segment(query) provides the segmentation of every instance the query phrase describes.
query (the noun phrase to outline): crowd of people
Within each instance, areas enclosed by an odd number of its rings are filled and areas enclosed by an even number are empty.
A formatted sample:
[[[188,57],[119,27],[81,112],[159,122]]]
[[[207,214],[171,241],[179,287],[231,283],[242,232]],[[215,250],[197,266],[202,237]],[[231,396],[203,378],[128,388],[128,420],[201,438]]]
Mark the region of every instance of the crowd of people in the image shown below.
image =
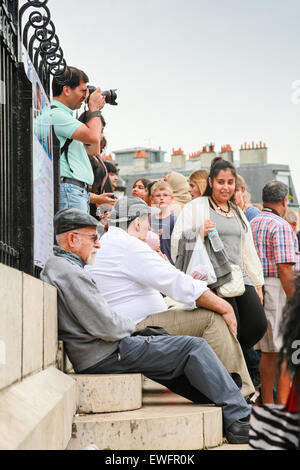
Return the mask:
[[[51,103],[53,126],[61,146],[61,208],[54,218],[56,245],[41,274],[41,278],[58,288],[58,322],[59,334],[76,373],[112,373],[139,372],[197,403],[214,403],[222,408],[225,435],[230,443],[248,442],[250,409],[254,402],[286,404],[299,370],[291,365],[290,343],[283,342],[291,328],[286,313],[282,322],[286,304],[294,308],[293,321],[299,325],[299,282],[295,282],[300,261],[296,215],[288,206],[288,187],[279,181],[269,181],[262,190],[262,206],[253,205],[244,180],[231,162],[216,156],[209,170],[203,169],[193,172],[188,179],[175,170],[156,182],[146,178],[139,178],[119,201],[113,195],[118,177],[118,168],[111,162],[104,161],[101,156],[106,143],[103,133],[105,122],[101,112],[106,102],[99,88],[90,96],[85,121],[79,121],[73,115],[73,111],[80,108],[88,96],[88,76],[73,66],[65,84],[53,80],[53,99]]]

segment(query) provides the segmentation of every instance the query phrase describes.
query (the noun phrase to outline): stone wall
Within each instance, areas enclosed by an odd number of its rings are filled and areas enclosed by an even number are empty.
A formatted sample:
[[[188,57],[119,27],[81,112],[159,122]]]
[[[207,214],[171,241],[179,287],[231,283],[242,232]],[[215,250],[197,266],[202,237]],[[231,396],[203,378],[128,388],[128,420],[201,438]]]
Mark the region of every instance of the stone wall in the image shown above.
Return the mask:
[[[72,378],[64,374],[56,368],[58,346],[57,331],[57,293],[55,288],[39,280],[4,265],[0,263],[0,449],[65,449],[71,436],[72,422],[78,401],[76,383]]]

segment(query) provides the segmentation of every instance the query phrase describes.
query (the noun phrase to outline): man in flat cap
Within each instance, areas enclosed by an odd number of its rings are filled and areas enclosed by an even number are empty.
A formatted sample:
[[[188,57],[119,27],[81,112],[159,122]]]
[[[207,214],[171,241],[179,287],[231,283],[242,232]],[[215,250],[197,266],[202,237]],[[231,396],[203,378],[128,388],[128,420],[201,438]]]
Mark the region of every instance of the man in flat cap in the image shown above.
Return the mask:
[[[66,351],[76,373],[87,374],[140,373],[197,403],[214,403],[222,408],[224,428],[227,439],[233,443],[248,443],[250,407],[243,398],[239,389],[213,351],[204,339],[195,337],[166,335],[156,336],[132,335],[135,331],[135,323],[128,316],[112,311],[84,266],[92,261],[95,252],[100,246],[96,219],[78,210],[68,209],[59,212],[55,217],[54,225],[58,246],[54,246],[54,255],[48,259],[41,274],[41,279],[55,286],[58,292],[58,331],[59,339],[64,341]],[[131,215],[137,222],[152,209],[143,206],[139,212]]]
[[[54,246],[53,256],[49,257],[40,276],[42,280],[57,287],[58,293],[58,327],[59,339],[64,341],[64,345],[68,356],[73,365],[75,371],[79,372],[104,359],[117,349],[117,341],[131,334],[134,329],[134,325],[131,320],[124,317],[120,318],[112,311],[92,280],[83,268],[87,263],[92,263],[96,252],[100,246],[97,228],[100,224],[95,218],[78,209],[65,209],[58,212],[54,218],[54,230],[58,246]]]

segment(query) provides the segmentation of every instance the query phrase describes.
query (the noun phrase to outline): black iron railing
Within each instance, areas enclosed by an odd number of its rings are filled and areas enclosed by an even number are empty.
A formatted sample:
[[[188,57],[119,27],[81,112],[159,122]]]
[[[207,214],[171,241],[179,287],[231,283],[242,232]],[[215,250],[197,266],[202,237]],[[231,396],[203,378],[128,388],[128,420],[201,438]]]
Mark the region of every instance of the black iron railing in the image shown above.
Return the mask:
[[[18,11],[16,2],[5,0],[0,0],[0,262],[14,267],[19,268],[19,264],[20,256],[17,243],[15,214],[14,210],[15,206],[15,188],[16,162],[13,157],[14,155],[14,119],[13,110],[16,103],[16,99],[13,88],[13,84],[17,79],[18,36],[18,23],[17,19]]]
[[[37,73],[44,90],[50,99],[51,77],[56,76],[58,80],[60,75],[65,72],[68,68],[64,58],[46,0],[0,0],[0,262],[37,276],[38,271],[34,265],[34,224],[33,171],[33,131],[32,84],[27,78],[21,56],[20,43],[24,46]],[[54,211],[58,209],[59,199],[58,195],[59,183],[59,146],[54,145]]]
[[[51,76],[55,76],[57,78],[67,70],[67,66],[62,49],[52,21],[50,11],[47,5],[48,0],[29,0],[20,8],[19,17],[19,22],[20,34],[22,41],[37,72],[47,94],[50,95],[49,91]]]

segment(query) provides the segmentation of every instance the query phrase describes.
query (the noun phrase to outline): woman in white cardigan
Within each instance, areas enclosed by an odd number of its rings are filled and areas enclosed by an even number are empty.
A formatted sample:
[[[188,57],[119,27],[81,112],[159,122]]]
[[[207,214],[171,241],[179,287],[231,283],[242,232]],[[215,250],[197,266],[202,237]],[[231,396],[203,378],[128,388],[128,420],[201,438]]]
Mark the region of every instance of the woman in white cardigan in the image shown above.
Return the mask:
[[[262,286],[264,282],[262,267],[255,248],[249,223],[241,210],[229,201],[234,197],[236,178],[236,171],[234,165],[217,156],[212,163],[206,190],[203,197],[196,198],[185,206],[178,217],[172,234],[171,245],[172,259],[176,262],[179,240],[183,238],[191,239],[199,234],[204,242],[208,252],[212,249],[207,235],[216,228],[224,246],[224,254],[229,262],[226,266],[239,265],[242,271],[245,288],[244,294],[226,299],[233,307],[237,318],[238,336],[242,349],[245,351],[255,345],[264,334],[267,327],[267,323],[262,303]],[[217,283],[213,284],[211,288],[219,287],[227,276],[217,279]],[[218,266],[214,266],[215,271],[219,272]]]

